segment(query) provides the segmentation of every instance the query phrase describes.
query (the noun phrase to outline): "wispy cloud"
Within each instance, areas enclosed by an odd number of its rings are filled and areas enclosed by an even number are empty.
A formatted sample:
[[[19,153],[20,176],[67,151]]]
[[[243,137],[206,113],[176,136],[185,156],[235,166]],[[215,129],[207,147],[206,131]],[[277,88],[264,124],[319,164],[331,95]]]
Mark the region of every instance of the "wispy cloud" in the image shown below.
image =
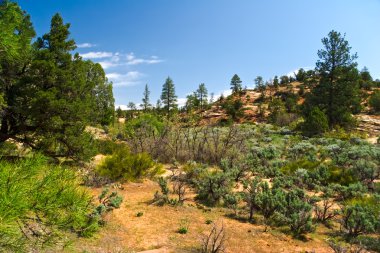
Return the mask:
[[[156,64],[164,61],[157,56],[152,56],[148,58],[143,58],[137,57],[132,53],[126,54],[122,54],[118,52],[112,53],[114,52],[103,52],[99,51],[101,52],[89,52],[81,54],[82,58],[89,59],[98,60],[98,63],[100,63],[104,69],[109,69],[114,67],[121,66],[145,64]]]
[[[82,57],[88,59],[97,59],[108,58],[113,57],[114,54],[111,52],[89,52],[87,53],[81,54]]]
[[[156,64],[161,62],[164,61],[160,59],[156,56],[152,56],[149,58],[138,58],[133,54],[135,53],[130,53],[126,55],[127,59],[127,64],[130,65],[147,64]]]
[[[137,85],[141,83],[141,78],[145,75],[137,71],[131,71],[124,74],[115,72],[111,73],[109,73],[106,75],[109,80],[113,82],[113,84],[115,87],[126,86],[132,86]]]
[[[97,46],[95,44],[87,43],[80,43],[82,44],[78,44],[77,47],[80,48],[91,48]]]

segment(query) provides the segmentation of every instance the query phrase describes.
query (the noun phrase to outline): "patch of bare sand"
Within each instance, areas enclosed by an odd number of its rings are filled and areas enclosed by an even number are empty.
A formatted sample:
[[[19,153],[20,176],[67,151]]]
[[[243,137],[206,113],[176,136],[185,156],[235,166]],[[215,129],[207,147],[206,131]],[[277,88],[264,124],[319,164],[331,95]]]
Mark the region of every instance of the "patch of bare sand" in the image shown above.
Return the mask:
[[[79,252],[85,251],[94,253],[107,252],[135,252],[157,250],[152,252],[193,252],[200,244],[202,233],[206,233],[211,229],[211,225],[206,225],[206,219],[215,220],[222,219],[225,225],[227,233],[227,252],[237,252],[241,253],[252,252],[312,252],[332,252],[325,242],[322,233],[305,242],[293,239],[289,236],[277,231],[264,232],[264,226],[242,222],[226,217],[226,211],[221,208],[215,208],[210,212],[205,212],[199,209],[195,205],[189,206],[186,202],[183,207],[155,206],[150,204],[154,194],[159,188],[157,183],[147,180],[141,183],[128,183],[123,185],[125,189],[119,192],[124,198],[121,208],[115,210],[107,216],[107,225],[93,238],[87,239],[77,239],[71,248]],[[189,232],[184,235],[177,233],[181,219],[187,219],[189,223]],[[93,189],[94,196],[100,193],[101,189]],[[135,216],[139,212],[144,214],[140,217]]]

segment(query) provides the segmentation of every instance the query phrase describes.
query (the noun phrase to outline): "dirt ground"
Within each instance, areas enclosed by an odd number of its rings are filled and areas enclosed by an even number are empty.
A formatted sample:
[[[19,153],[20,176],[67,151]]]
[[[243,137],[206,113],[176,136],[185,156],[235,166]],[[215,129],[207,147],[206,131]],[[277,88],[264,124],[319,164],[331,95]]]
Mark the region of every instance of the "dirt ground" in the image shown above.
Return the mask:
[[[223,222],[227,232],[226,252],[237,252],[241,253],[254,252],[332,252],[325,241],[328,231],[323,227],[319,227],[316,233],[309,234],[306,241],[296,240],[278,230],[270,229],[264,233],[264,226],[236,220],[227,216],[232,212],[221,208],[214,208],[210,211],[201,210],[192,202],[185,203],[183,207],[161,206],[150,205],[154,194],[159,189],[158,184],[149,180],[139,183],[128,183],[123,185],[123,189],[118,191],[124,198],[121,208],[115,210],[106,217],[107,223],[93,238],[84,238],[76,239],[70,247],[63,251],[68,252],[114,253],[119,252],[154,252],[158,253],[169,252],[197,252],[201,244],[202,235],[209,232],[212,225],[206,224],[206,220]],[[189,232],[183,235],[177,232],[181,220],[187,220],[189,224]],[[102,189],[92,189],[95,197]],[[140,212],[144,213],[139,218],[135,215]]]

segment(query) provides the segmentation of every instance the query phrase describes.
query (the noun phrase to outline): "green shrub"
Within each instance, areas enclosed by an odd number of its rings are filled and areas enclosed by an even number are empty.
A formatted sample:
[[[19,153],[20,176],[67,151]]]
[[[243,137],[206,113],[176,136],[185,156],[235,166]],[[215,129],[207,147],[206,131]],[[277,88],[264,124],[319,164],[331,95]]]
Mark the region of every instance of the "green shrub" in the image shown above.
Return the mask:
[[[147,153],[132,154],[129,149],[125,146],[121,146],[116,149],[112,155],[106,157],[102,163],[97,167],[97,172],[102,176],[108,177],[113,180],[134,180],[142,178],[148,176],[152,176],[156,174],[160,171],[160,166],[154,163],[151,157]]]
[[[313,107],[311,111],[307,116],[302,128],[305,135],[309,136],[321,134],[327,131],[329,127],[328,122],[328,120],[326,114],[317,107]]]
[[[179,229],[177,231],[178,233],[183,234],[187,234],[189,229],[189,223],[188,219],[181,219],[179,226]]]
[[[369,100],[369,104],[373,110],[374,111],[377,113],[379,113],[380,111],[380,91],[374,91]]]
[[[227,174],[221,171],[210,171],[206,170],[204,175],[198,180],[195,183],[197,194],[197,199],[203,201],[209,205],[215,205],[220,204],[224,197],[231,191],[232,185],[232,178]]]
[[[98,197],[99,204],[96,209],[96,214],[101,216],[106,212],[113,211],[111,210],[115,209],[119,208],[123,200],[123,199],[116,191],[109,193],[109,188],[105,188]]]
[[[115,141],[111,140],[105,140],[97,139],[96,141],[96,145],[98,152],[104,155],[110,155],[114,153],[115,151],[123,146],[123,144],[117,143]]]
[[[91,202],[91,198],[90,194],[80,187],[80,182],[74,171],[64,167],[55,166],[49,165],[44,157],[37,155],[30,158],[19,160],[13,163],[0,160],[0,241],[1,249],[7,252],[25,252],[30,244],[36,250],[43,245],[53,244],[65,237],[61,233],[73,232],[83,236],[89,236],[95,232],[98,228],[98,223],[96,218],[92,218],[91,215],[94,208]]]
[[[294,189],[296,190],[292,190],[285,194],[284,208],[279,212],[280,216],[280,221],[288,226],[293,235],[297,237],[302,236],[307,233],[313,231],[315,227],[312,222],[312,206],[308,202],[305,192],[299,189]]]
[[[350,237],[356,237],[361,234],[365,234],[369,233],[374,232],[376,228],[379,224],[379,219],[378,215],[374,212],[372,207],[366,204],[360,203],[356,203],[347,205],[342,208],[342,213],[340,222],[342,226],[342,230]]]

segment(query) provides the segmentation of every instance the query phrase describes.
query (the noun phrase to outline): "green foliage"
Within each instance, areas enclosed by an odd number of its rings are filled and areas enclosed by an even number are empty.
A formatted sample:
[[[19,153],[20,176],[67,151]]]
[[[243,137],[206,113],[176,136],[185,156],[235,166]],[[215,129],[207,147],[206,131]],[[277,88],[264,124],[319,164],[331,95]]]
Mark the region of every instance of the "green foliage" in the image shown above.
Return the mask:
[[[166,111],[168,116],[170,115],[170,111],[177,109],[177,97],[175,93],[175,86],[172,79],[169,77],[168,77],[163,85],[162,89],[161,100],[164,106],[164,110]]]
[[[26,159],[19,160],[14,163],[0,161],[0,242],[2,250],[13,252],[23,252],[27,251],[28,247],[33,245],[33,249],[37,249],[45,244],[53,244],[62,237],[62,233],[73,232],[87,237],[97,230],[98,225],[97,220],[91,217],[93,209],[90,194],[80,187],[78,178],[74,172],[68,168],[49,165],[44,157],[36,155],[36,156]]]
[[[101,193],[98,197],[99,204],[96,208],[95,210],[95,214],[101,216],[108,212],[113,211],[111,210],[115,209],[119,208],[123,200],[123,198],[115,191],[109,193],[109,188],[104,188]]]
[[[180,220],[179,229],[177,231],[178,233],[183,234],[187,234],[189,229],[189,220],[187,219],[182,219]]]
[[[201,110],[204,110],[207,105],[208,101],[208,92],[206,87],[204,83],[201,83],[198,88],[196,92],[196,96],[198,101],[199,101],[199,106]]]
[[[169,203],[169,195],[170,191],[168,185],[167,179],[163,177],[159,177],[158,179],[158,183],[160,187],[161,191],[161,193],[160,194],[157,190],[156,193],[154,195],[153,203],[158,205],[161,206],[165,205],[165,204]]]
[[[243,197],[244,203],[245,201],[249,210],[249,217],[248,219],[251,223],[253,220],[253,214],[254,210],[256,207],[257,200],[260,182],[262,180],[258,177],[256,177],[252,180],[246,181],[243,182],[244,188]]]
[[[195,181],[195,183],[197,194],[197,199],[202,201],[209,205],[216,205],[220,204],[223,199],[231,190],[232,184],[232,180],[229,174],[219,171],[209,171],[207,168],[203,173],[203,174],[199,179]]]
[[[121,146],[111,155],[106,157],[100,165],[96,169],[98,173],[102,176],[108,177],[113,180],[133,180],[140,179],[147,176],[153,176],[158,171],[157,166],[153,161],[149,155],[145,153],[133,154],[130,152],[129,148],[125,146]]]
[[[379,113],[380,111],[380,91],[376,90],[378,91],[373,92],[373,94],[371,96],[369,100],[369,104],[374,112]]]
[[[312,212],[312,207],[308,202],[306,194],[302,190],[296,189],[290,191],[286,193],[285,197],[284,208],[279,212],[281,215],[281,221],[285,223],[289,227],[291,232],[296,236],[301,236],[305,234],[314,230],[314,226],[312,223],[312,217],[311,210]]]
[[[164,130],[164,123],[161,118],[153,114],[146,113],[142,113],[144,114],[141,114],[137,117],[133,119],[127,121],[125,125],[126,133],[129,138],[133,138],[137,137],[138,138],[144,134],[157,136],[158,135]]]
[[[20,9],[17,4],[2,0],[0,7],[1,22],[0,51],[1,56],[0,67],[1,76],[0,81],[0,95],[3,99],[1,116],[0,143],[11,138],[53,157],[67,157],[78,160],[86,160],[92,157],[95,153],[92,136],[85,131],[86,126],[91,124],[108,124],[113,121],[114,107],[114,102],[111,83],[109,83],[101,66],[90,61],[84,61],[78,54],[72,55],[75,45],[74,40],[70,39],[69,24],[65,24],[59,14],[53,15],[50,31],[35,41],[32,48],[31,43],[34,33],[29,16]]]
[[[144,90],[142,101],[142,104],[140,105],[143,109],[144,111],[148,111],[152,106],[150,102],[150,92],[148,86],[148,84],[146,84]]]
[[[377,201],[376,207],[363,201],[354,201],[353,203],[346,205],[342,208],[341,215],[341,219],[340,221],[342,230],[350,237],[356,237],[361,234],[364,234],[374,232],[379,224],[379,214],[378,209],[379,201]],[[377,208],[377,212],[376,212],[374,208]]]
[[[226,206],[234,211],[234,214],[236,217],[237,213],[237,212],[241,198],[241,195],[237,193],[230,193],[225,196],[224,197],[224,201]]]
[[[232,77],[230,85],[232,87],[230,87],[232,91],[232,93],[238,93],[242,91],[242,81],[241,81],[239,76],[236,74]]]
[[[267,182],[264,182],[260,183],[256,199],[255,200],[255,204],[258,209],[262,214],[264,217],[266,225],[268,222],[273,216],[276,212],[280,212],[284,207],[285,201],[285,194],[283,190],[279,188],[275,188],[275,187],[270,188],[268,183]]]
[[[345,38],[339,32],[331,31],[326,38],[321,39],[325,49],[318,51],[319,60],[316,64],[316,70],[320,73],[319,82],[316,86],[312,88],[310,95],[306,97],[305,106],[305,115],[308,116],[312,110],[316,107],[325,112],[327,117],[329,127],[337,125],[345,127],[353,126],[352,113],[358,113],[360,110],[359,86],[358,85],[359,75],[356,67],[357,65],[355,61],[357,57],[356,53],[351,56],[350,51],[351,48]],[[324,130],[319,128],[317,130]]]
[[[222,105],[222,108],[226,110],[226,113],[230,116],[232,120],[237,120],[242,117],[244,116],[244,110],[242,101],[239,99],[234,99],[233,97],[229,97]]]
[[[309,114],[306,117],[306,119],[302,127],[302,129],[305,135],[311,136],[321,134],[327,131],[328,129],[328,119],[324,112],[322,111],[317,107],[313,107]]]

